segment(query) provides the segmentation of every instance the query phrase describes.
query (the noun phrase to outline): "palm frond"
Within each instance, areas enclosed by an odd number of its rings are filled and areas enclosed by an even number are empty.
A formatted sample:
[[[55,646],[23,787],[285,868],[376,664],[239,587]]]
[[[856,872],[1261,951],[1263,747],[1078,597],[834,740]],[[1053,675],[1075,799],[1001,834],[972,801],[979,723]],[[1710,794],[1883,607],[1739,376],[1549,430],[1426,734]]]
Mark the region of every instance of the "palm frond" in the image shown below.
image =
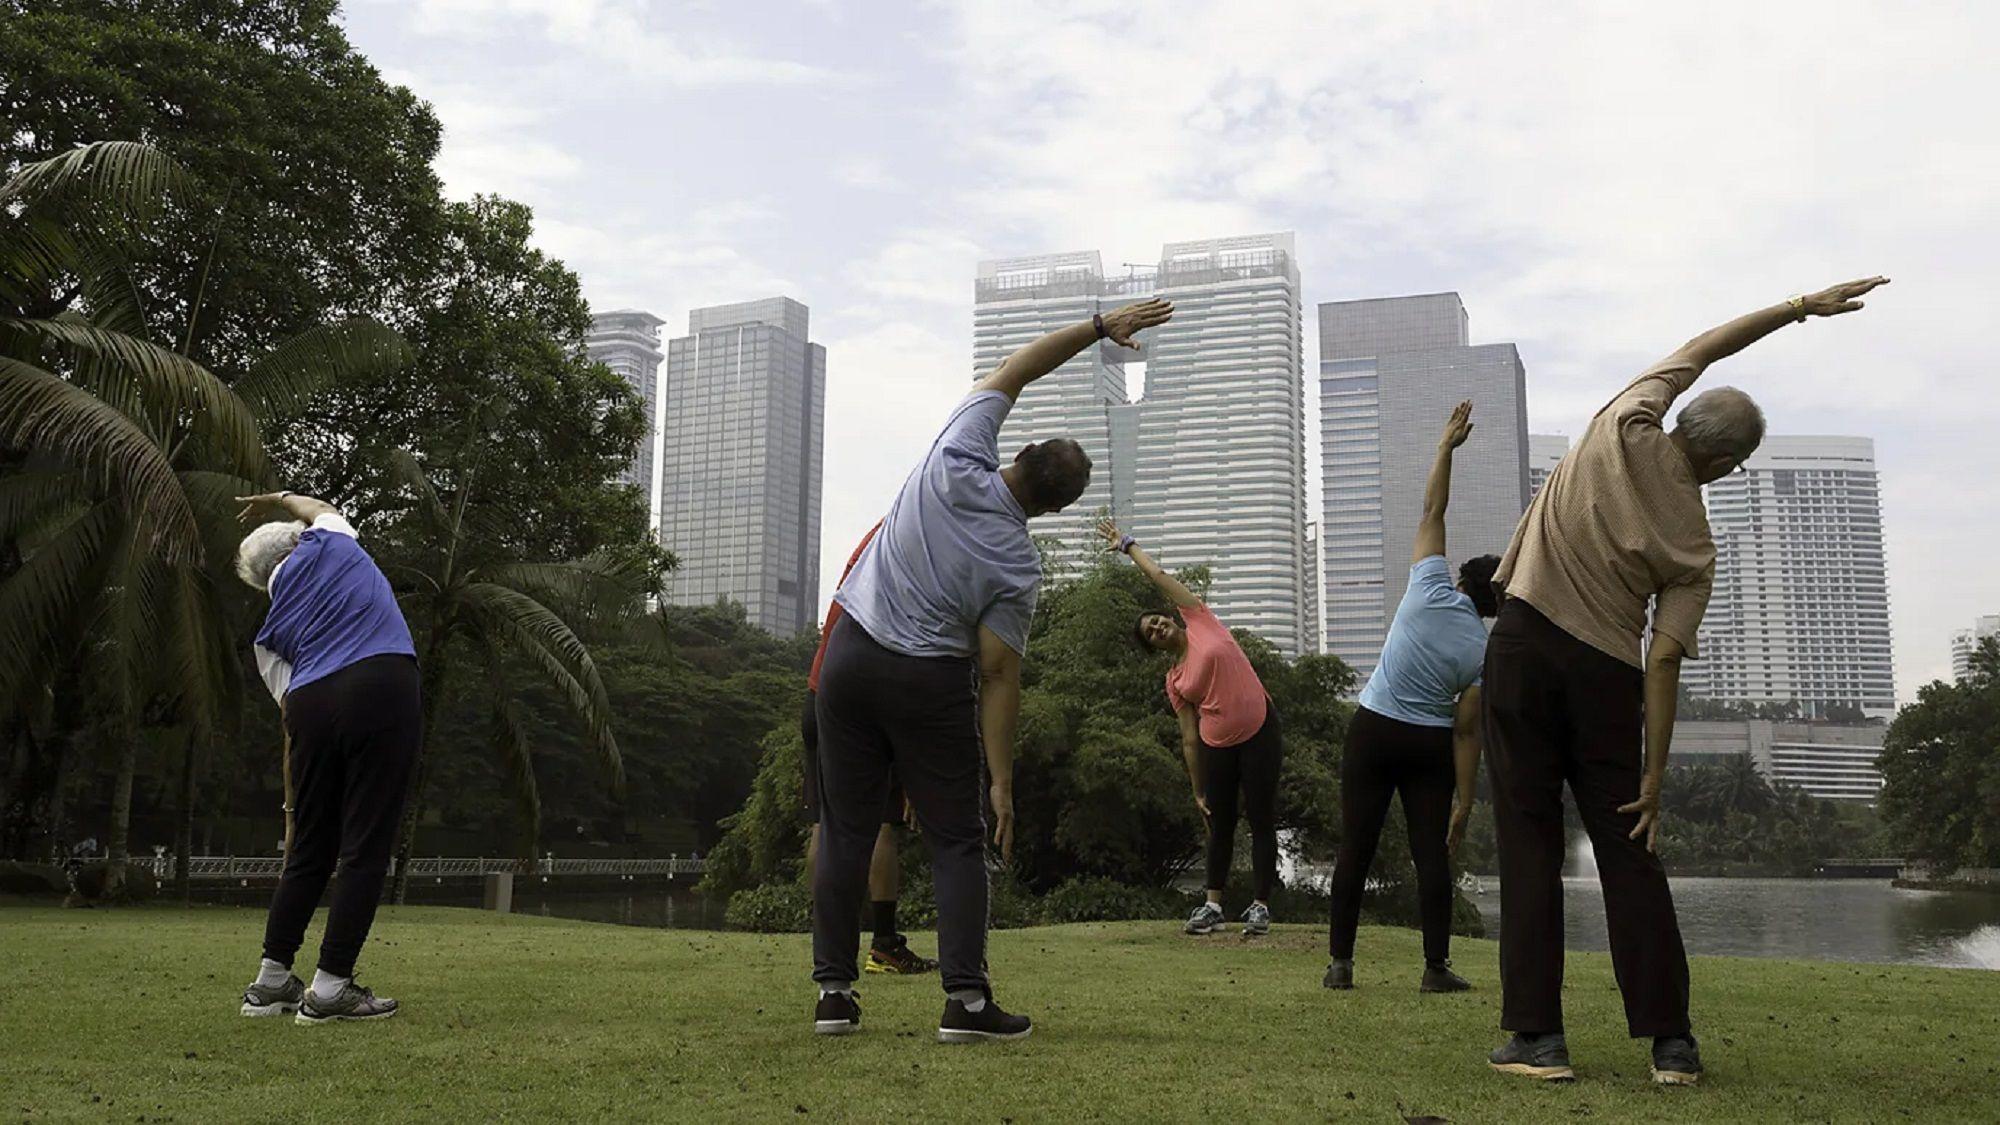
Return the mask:
[[[414,455],[405,449],[396,449],[388,452],[391,479],[410,492],[423,519],[440,539],[449,535],[451,522],[449,514],[425,471]]]
[[[315,395],[341,380],[372,373],[392,371],[408,363],[412,353],[400,334],[371,319],[357,318],[311,329],[279,344],[260,359],[235,386],[237,392],[260,419],[298,411]]]
[[[76,470],[53,469],[23,469],[0,475],[0,542],[12,542],[31,536],[47,521],[88,501],[82,474]]]
[[[505,642],[509,650],[533,663],[564,696],[574,714],[584,723],[616,791],[622,790],[624,779],[622,760],[610,723],[611,711],[608,696],[588,649],[559,617],[533,598],[518,591],[489,582],[471,582],[460,590],[461,605],[476,617],[482,629],[496,639]]]
[[[109,565],[120,522],[113,506],[100,503],[66,524],[23,561],[21,567],[0,583],[0,632],[0,699],[17,699],[27,683],[39,681],[66,644],[73,646],[83,638],[89,613]]]
[[[561,616],[574,629],[582,629],[631,615],[644,593],[640,582],[632,575],[631,568],[606,555],[600,554],[563,562],[513,562],[481,568],[478,577],[528,594]]]
[[[193,511],[163,451],[132,420],[84,390],[48,372],[8,356],[0,355],[0,443],[57,453],[78,464],[96,480],[124,496],[130,509],[149,513],[157,530],[156,547],[169,561],[192,562],[200,557],[199,529]]]
[[[103,141],[81,146],[52,158],[23,166],[0,190],[0,208],[20,200],[31,201],[73,197],[115,204],[135,214],[147,214],[156,209],[167,193],[188,183],[187,172],[163,151],[145,143],[125,141]]]
[[[516,853],[519,858],[532,858],[539,841],[541,814],[538,784],[533,764],[532,747],[523,716],[502,668],[503,658],[497,646],[489,644],[482,646],[492,708],[493,735],[507,774],[509,789],[516,806],[518,835]]]
[[[266,470],[255,418],[242,400],[203,366],[179,354],[124,333],[104,330],[71,313],[54,318],[34,319],[0,317],[0,330],[53,344],[103,361],[78,368],[84,384],[106,401],[122,406],[130,401],[129,382],[148,409],[166,411],[166,417],[207,438],[232,466],[246,476],[260,479]]]

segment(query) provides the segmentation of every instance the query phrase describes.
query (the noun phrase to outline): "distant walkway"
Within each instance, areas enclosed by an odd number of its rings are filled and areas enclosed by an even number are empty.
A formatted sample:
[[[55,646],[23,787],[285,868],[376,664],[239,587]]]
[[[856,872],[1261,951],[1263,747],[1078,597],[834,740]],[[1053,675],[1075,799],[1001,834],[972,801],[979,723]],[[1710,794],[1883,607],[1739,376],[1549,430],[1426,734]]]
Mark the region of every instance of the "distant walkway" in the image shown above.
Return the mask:
[[[420,857],[412,858],[409,872],[413,878],[478,879],[490,874],[558,876],[698,876],[705,873],[707,858],[697,855],[647,859],[580,859],[545,857],[539,859]],[[222,881],[278,878],[285,862],[282,856],[193,856],[189,862],[190,881]],[[159,879],[168,880],[175,875],[175,856],[163,855],[140,863],[150,865]]]

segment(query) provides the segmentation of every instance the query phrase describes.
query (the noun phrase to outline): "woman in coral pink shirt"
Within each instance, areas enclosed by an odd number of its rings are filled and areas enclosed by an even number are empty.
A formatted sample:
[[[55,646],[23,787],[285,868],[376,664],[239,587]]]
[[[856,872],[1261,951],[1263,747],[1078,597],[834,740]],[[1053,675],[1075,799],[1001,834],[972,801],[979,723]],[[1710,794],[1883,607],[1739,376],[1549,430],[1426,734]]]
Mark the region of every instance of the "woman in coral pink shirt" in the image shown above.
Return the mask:
[[[1166,694],[1180,722],[1182,748],[1196,802],[1208,824],[1206,901],[1191,915],[1184,930],[1193,935],[1217,930],[1225,920],[1221,904],[1230,868],[1239,803],[1249,822],[1253,848],[1254,900],[1241,919],[1245,935],[1267,934],[1270,923],[1269,901],[1277,879],[1276,802],[1283,754],[1279,718],[1256,672],[1226,626],[1179,581],[1167,573],[1109,519],[1098,528],[1112,548],[1128,555],[1179,611],[1181,622],[1166,613],[1148,612],[1140,617],[1134,635],[1143,646],[1175,657],[1166,675]]]

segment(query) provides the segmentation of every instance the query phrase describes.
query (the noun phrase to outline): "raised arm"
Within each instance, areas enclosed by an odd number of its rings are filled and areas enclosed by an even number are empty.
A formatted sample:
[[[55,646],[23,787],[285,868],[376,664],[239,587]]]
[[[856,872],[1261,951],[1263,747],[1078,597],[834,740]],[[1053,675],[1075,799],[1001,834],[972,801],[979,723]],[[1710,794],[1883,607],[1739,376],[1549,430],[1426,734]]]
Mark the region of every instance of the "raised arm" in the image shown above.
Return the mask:
[[[1142,349],[1134,337],[1137,332],[1166,322],[1172,315],[1172,305],[1165,300],[1152,299],[1122,306],[1113,311],[1050,333],[1023,347],[1009,356],[976,387],[980,390],[999,390],[1016,400],[1028,385],[1046,375],[1101,338],[1107,338],[1124,347],[1137,351]]]
[[[1449,502],[1454,449],[1466,441],[1474,426],[1470,419],[1471,403],[1468,399],[1455,406],[1440,439],[1437,453],[1427,481],[1422,515],[1413,544],[1411,559],[1412,563],[1444,553],[1446,545],[1445,517]]]
[[[1121,551],[1129,556],[1138,568],[1177,607],[1199,606],[1203,603],[1177,579],[1166,572],[1140,548],[1136,541],[1122,534],[1114,520],[1108,517],[1099,521],[1098,532],[1107,541],[1108,549]]]
[[[319,499],[287,491],[236,497],[237,501],[245,505],[238,518],[246,522],[260,511],[311,524],[318,516],[330,513],[339,514],[336,507]]]
[[[1803,320],[1809,316],[1833,316],[1861,309],[1864,303],[1858,298],[1888,281],[1887,277],[1877,276],[1838,284],[1808,295],[1799,296],[1745,315],[1700,334],[1683,345],[1675,354],[1688,360],[1699,370],[1738,352],[1787,324]]]
[[[1014,837],[1013,784],[1013,758],[1021,695],[1021,655],[983,624],[979,629],[979,723],[991,786],[989,795],[994,814],[994,840],[1004,860],[1010,861]]]

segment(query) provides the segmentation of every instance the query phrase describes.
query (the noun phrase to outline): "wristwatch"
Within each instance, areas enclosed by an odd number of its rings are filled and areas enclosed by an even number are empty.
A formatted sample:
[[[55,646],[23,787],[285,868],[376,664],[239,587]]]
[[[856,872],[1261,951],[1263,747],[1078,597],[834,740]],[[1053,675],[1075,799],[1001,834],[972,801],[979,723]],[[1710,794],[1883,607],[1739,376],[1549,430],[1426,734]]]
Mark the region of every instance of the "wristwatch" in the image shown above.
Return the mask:
[[[1803,321],[1807,315],[1804,297],[1800,295],[1795,295],[1787,299],[1787,303],[1792,310],[1796,321]]]
[[[1108,336],[1102,313],[1093,314],[1093,323],[1097,339],[1104,339]]]

